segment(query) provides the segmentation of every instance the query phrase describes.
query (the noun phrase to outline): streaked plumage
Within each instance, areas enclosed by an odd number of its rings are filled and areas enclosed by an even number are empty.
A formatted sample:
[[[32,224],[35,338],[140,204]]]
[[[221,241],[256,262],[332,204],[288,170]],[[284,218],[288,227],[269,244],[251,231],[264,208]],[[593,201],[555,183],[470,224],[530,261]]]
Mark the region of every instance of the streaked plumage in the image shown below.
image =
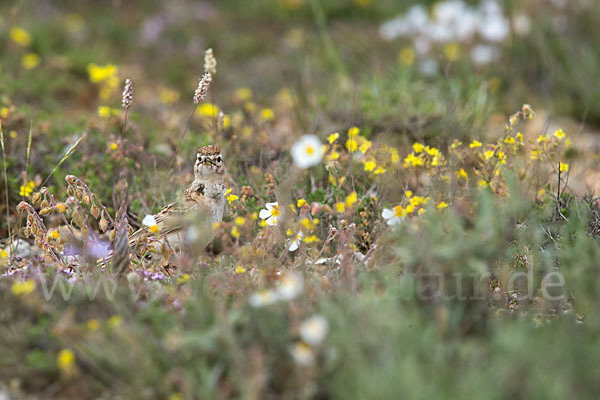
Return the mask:
[[[141,257],[142,249],[152,247],[158,252],[168,246],[176,250],[182,248],[182,244],[189,239],[188,227],[200,225],[204,237],[194,239],[204,245],[208,244],[213,238],[212,225],[216,222],[221,222],[223,217],[225,202],[225,188],[223,183],[225,171],[221,150],[218,146],[210,145],[199,148],[194,167],[194,180],[183,193],[181,201],[168,204],[160,211],[154,215],[159,232],[153,233],[146,225],[129,236],[129,246],[132,250],[132,256]]]

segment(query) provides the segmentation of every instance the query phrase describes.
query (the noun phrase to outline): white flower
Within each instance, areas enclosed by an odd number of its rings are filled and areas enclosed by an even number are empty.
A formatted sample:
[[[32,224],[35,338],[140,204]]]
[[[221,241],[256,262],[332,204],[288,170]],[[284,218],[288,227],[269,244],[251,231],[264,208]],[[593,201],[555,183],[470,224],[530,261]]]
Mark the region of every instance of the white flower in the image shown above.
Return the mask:
[[[292,252],[296,251],[298,249],[301,242],[303,238],[303,234],[301,230],[300,232],[291,239],[290,240],[289,251]]]
[[[531,24],[530,19],[526,14],[517,14],[513,19],[513,23],[515,31],[517,35],[525,35],[529,33],[531,28]]]
[[[438,71],[439,67],[437,61],[431,58],[427,58],[420,63],[419,69],[421,73],[427,76],[431,76],[435,75]]]
[[[273,304],[278,301],[278,296],[274,291],[270,290],[263,290],[252,294],[249,299],[249,304],[254,307],[260,307],[269,305]]]
[[[300,168],[307,168],[318,164],[321,162],[323,155],[322,145],[318,137],[314,135],[305,135],[291,147],[291,153],[294,163]]]
[[[287,272],[283,278],[280,285],[277,289],[277,293],[278,297],[282,300],[290,300],[296,297],[302,292],[303,288],[303,279],[301,275],[297,273]]]
[[[277,225],[280,214],[279,206],[277,201],[272,203],[267,203],[264,210],[263,208],[259,213],[259,217],[264,220],[266,220],[266,225],[273,226]]]
[[[397,206],[392,209],[385,208],[382,213],[382,217],[385,219],[387,224],[391,226],[400,224],[403,220],[405,215],[404,210],[402,206]]]
[[[152,215],[146,215],[142,221],[142,224],[146,226],[154,233],[156,233],[159,229],[156,221],[154,216]]]
[[[306,320],[301,324],[300,331],[300,335],[303,340],[307,343],[312,346],[318,346],[326,336],[328,329],[328,322],[323,316],[319,315],[315,315]]]
[[[499,56],[497,48],[491,45],[487,45],[479,44],[472,48],[471,53],[471,58],[473,62],[477,65],[484,65],[496,60]]]
[[[313,352],[311,348],[307,343],[299,342],[291,347],[290,351],[296,363],[302,366],[307,366],[311,365],[314,361],[314,356]]]

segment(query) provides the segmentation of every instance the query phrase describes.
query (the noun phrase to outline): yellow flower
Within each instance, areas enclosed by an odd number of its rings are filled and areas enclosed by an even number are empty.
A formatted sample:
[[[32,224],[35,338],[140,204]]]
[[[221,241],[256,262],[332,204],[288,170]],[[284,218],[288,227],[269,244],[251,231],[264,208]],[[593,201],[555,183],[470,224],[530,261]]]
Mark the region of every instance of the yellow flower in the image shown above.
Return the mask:
[[[344,213],[345,211],[345,203],[341,202],[339,202],[335,204],[336,211],[339,213]]]
[[[314,227],[313,226],[311,222],[308,218],[304,218],[301,220],[301,224],[308,230],[310,230]]]
[[[405,192],[405,196],[408,198],[410,198],[414,195],[413,194],[412,190],[408,190]]]
[[[2,260],[8,258],[8,251],[4,249],[0,249],[0,260]]]
[[[357,201],[357,193],[353,191],[350,195],[348,195],[345,202],[347,207],[352,207]]]
[[[509,136],[504,139],[504,143],[511,144],[515,144],[516,142],[514,138],[510,136]]]
[[[36,68],[39,64],[41,60],[39,55],[35,53],[28,53],[23,56],[22,59],[21,63],[24,69],[29,70]]]
[[[340,136],[338,132],[334,132],[336,133],[333,133],[328,136],[328,140],[329,144],[333,144],[339,137]]]
[[[531,160],[535,160],[542,159],[542,155],[541,150],[537,149],[535,149],[531,151],[531,157],[530,155]]]
[[[469,145],[470,148],[474,148],[481,147],[482,145],[482,143],[476,140],[472,140],[474,141]]]
[[[457,139],[454,139],[453,143],[451,145],[451,149],[454,149],[462,145],[462,142]]]
[[[488,187],[489,183],[486,181],[482,179],[480,179],[477,184],[478,184],[478,187],[483,188]]]
[[[177,102],[179,99],[179,93],[175,90],[164,87],[159,88],[159,97],[161,101],[165,104],[171,104]]]
[[[241,234],[237,226],[234,226],[231,230],[231,235],[236,238],[239,238]]]
[[[238,89],[237,89],[235,93],[235,96],[242,101],[246,101],[250,99],[252,96],[252,90],[246,87],[242,87]]]
[[[360,131],[358,127],[354,126],[348,130],[348,137],[352,138],[357,136],[358,135]]]
[[[57,202],[56,209],[59,213],[63,213],[66,212],[66,204],[62,202],[58,203]]]
[[[118,146],[116,142],[111,142],[110,147],[111,150],[113,151],[117,150]]]
[[[554,132],[554,136],[558,139],[561,140],[566,136],[565,132],[561,129],[558,130]]]
[[[506,154],[504,152],[500,151],[499,150],[496,154],[497,157],[501,164],[506,164]]]
[[[400,159],[399,154],[397,149],[390,147],[385,146],[390,155],[390,160],[393,164],[397,164],[398,163]]]
[[[197,112],[202,116],[205,117],[216,118],[219,112],[219,107],[211,103],[202,103],[204,104],[200,104],[197,108]]]
[[[375,168],[374,174],[377,175],[385,173],[387,170],[383,168],[380,166],[378,166],[376,170]]]
[[[346,142],[346,147],[349,152],[352,153],[356,152],[358,148],[358,144],[356,140],[354,138],[350,137]]]
[[[274,119],[274,113],[272,109],[268,108],[263,108],[260,115],[261,119],[265,121],[273,121]]]
[[[28,295],[32,293],[35,289],[36,285],[35,281],[29,279],[23,282],[14,282],[11,287],[11,292],[15,295],[17,296],[22,295]]]
[[[12,41],[16,43],[21,46],[26,47],[30,45],[31,43],[31,35],[21,27],[15,26],[9,31],[9,35]]]
[[[566,148],[570,148],[572,145],[572,140],[569,138],[566,139],[564,144]]]
[[[238,265],[235,269],[235,274],[242,274],[246,272],[246,268],[243,267]]]
[[[442,201],[439,204],[438,202],[437,209],[443,209],[448,207],[448,204],[446,202]]]
[[[58,239],[60,235],[58,230],[55,229],[51,229],[48,233],[48,237],[55,240]]]
[[[537,138],[537,142],[540,143],[549,141],[550,139],[549,135],[541,135]]]
[[[230,125],[231,118],[228,114],[224,114],[223,117],[222,124],[223,122],[223,128],[227,129]]]
[[[98,321],[96,319],[92,319],[87,321],[86,326],[87,330],[93,332],[98,330],[100,325]]]
[[[411,205],[418,206],[426,204],[429,199],[429,197],[415,196],[413,198],[412,196],[410,203]]]
[[[562,173],[563,172],[569,171],[569,165],[565,163],[559,162],[559,169]]]
[[[178,284],[183,284],[187,282],[189,280],[190,276],[189,274],[184,274],[176,279]]]
[[[359,148],[360,152],[364,154],[368,151],[372,144],[371,141],[366,140],[363,144],[361,144]]]
[[[403,166],[406,168],[410,166],[416,167],[418,166],[422,166],[424,163],[423,159],[419,156],[415,156],[413,152],[407,155],[408,156],[404,159]]]
[[[304,206],[306,204],[307,204],[306,200],[302,198],[301,198],[297,200],[297,207],[300,208]]]
[[[449,43],[444,46],[442,50],[445,58],[449,61],[456,61],[460,59],[461,54],[461,50],[459,44],[455,43]]]
[[[75,372],[75,355],[71,350],[67,349],[62,349],[59,353],[56,360],[57,366],[62,374],[69,376]]]
[[[488,150],[484,152],[484,156],[485,160],[488,160],[493,157],[494,153],[494,151],[490,150]]]
[[[35,184],[33,181],[29,181],[26,185],[22,185],[20,188],[20,196],[25,197],[29,197],[33,191],[34,187],[35,189]]]
[[[228,202],[231,206],[231,204],[232,202],[237,200],[240,198],[236,195],[230,194],[229,196],[228,194],[226,198]]]
[[[316,235],[309,235],[311,236],[307,236],[304,238],[304,242],[308,244],[317,242],[319,240]]]
[[[462,179],[460,178],[467,180],[468,178],[468,176],[464,168],[461,168],[460,170],[456,172],[456,175],[457,179]]]
[[[414,152],[418,154],[422,152],[425,148],[421,143],[417,142],[415,142],[412,147],[413,147]]]
[[[364,165],[364,170],[368,172],[370,172],[374,170],[376,166],[376,163],[373,161],[366,161]]]
[[[439,151],[437,148],[433,147],[426,146],[425,149],[426,153],[432,156],[437,156],[439,155]]]
[[[333,150],[332,150],[330,154],[326,157],[331,160],[335,160],[339,159],[339,153],[337,151]]]
[[[401,49],[399,53],[398,54],[398,59],[399,63],[405,66],[410,66],[414,64],[415,58],[415,51],[410,47],[406,47],[402,49]]]
[[[117,315],[115,314],[108,319],[108,324],[113,328],[121,325],[123,321],[122,317],[119,315]]]
[[[521,132],[519,132],[518,134],[517,132],[516,138],[522,145],[523,143],[523,136]]]
[[[239,216],[235,218],[234,223],[239,226],[241,226],[245,224],[245,218]]]
[[[118,78],[115,82],[116,75],[118,71],[117,67],[115,65],[109,64],[102,66],[96,64],[92,63],[87,65],[87,69],[90,81],[93,83],[97,83],[106,81],[111,87],[119,84]]]
[[[99,106],[98,109],[98,116],[105,118],[110,116],[111,111],[110,107],[106,106]]]

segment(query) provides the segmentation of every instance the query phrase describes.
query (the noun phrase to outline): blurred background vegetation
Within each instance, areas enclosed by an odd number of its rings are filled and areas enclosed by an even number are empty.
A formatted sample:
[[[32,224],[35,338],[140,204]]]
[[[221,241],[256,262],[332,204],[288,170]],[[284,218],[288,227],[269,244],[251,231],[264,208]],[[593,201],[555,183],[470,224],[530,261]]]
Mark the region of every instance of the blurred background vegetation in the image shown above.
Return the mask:
[[[278,111],[288,96],[294,99],[288,117],[249,148],[229,136],[227,164],[238,182],[264,188],[265,180],[253,178],[252,166],[274,165],[280,181],[285,180],[286,149],[277,134],[291,125],[295,135],[317,132],[321,136],[356,125],[366,136],[401,146],[417,140],[443,147],[455,139],[498,138],[507,118],[520,104],[531,103],[540,115],[551,115],[594,132],[600,125],[600,2],[592,0],[421,1],[377,0],[124,1],[18,0],[0,3],[0,116],[5,139],[11,223],[20,221],[14,207],[23,197],[18,188],[32,178],[38,187],[43,182],[57,195],[65,193],[65,174],[81,176],[111,210],[117,160],[113,147],[123,122],[112,110],[120,107],[122,81],[131,77],[136,92],[129,139],[135,149],[127,154],[128,167],[139,172],[130,183],[133,210],[143,214],[173,200],[172,193],[185,184],[197,146],[213,141],[212,126],[195,119],[178,155],[177,139],[192,109],[191,98],[203,68],[204,50],[212,47],[219,65],[208,99],[225,111],[249,106],[241,100],[250,88],[253,107]],[[130,283],[142,292],[141,300],[131,301],[126,283],[117,289],[117,300],[89,299],[85,288],[76,286],[68,303],[57,296],[47,303],[38,290],[27,297],[16,295],[9,282],[0,281],[0,389],[18,397],[63,398],[320,398],[471,398],[500,399],[597,398],[600,394],[597,335],[600,324],[596,311],[600,297],[600,248],[590,229],[599,210],[588,201],[572,200],[566,221],[556,224],[553,202],[541,204],[515,195],[506,201],[482,194],[474,197],[475,215],[431,214],[417,232],[405,225],[385,236],[387,250],[375,270],[359,269],[352,285],[340,284],[313,264],[307,270],[304,292],[292,302],[257,308],[245,304],[255,285],[247,275],[231,273],[234,261],[227,256],[203,265],[189,281],[180,277],[167,285],[147,280]],[[535,299],[518,306],[490,298],[482,302],[425,300],[415,294],[425,292],[427,284],[409,274],[429,271],[451,275],[490,271],[498,278],[508,271],[528,271],[528,265],[535,270]],[[302,320],[317,312],[329,322],[328,334],[311,366],[299,366],[293,352]],[[567,281],[566,300],[554,303],[539,299],[541,274],[559,269]],[[498,16],[457,35],[434,24],[463,18],[467,9]],[[56,164],[85,131],[86,138],[63,164]],[[6,206],[2,201],[0,238],[7,237]],[[168,175],[172,156],[178,174]],[[91,273],[91,282],[102,279],[101,273]]]

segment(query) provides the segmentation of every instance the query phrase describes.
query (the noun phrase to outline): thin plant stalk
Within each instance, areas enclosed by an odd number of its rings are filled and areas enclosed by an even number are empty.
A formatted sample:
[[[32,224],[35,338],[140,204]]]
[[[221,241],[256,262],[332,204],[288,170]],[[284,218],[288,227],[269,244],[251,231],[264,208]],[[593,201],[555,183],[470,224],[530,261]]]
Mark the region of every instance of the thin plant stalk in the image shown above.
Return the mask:
[[[8,185],[7,172],[7,163],[5,151],[4,138],[1,120],[0,122],[0,143],[2,150],[3,161],[4,181],[5,198],[6,214],[6,219],[8,227],[9,248],[12,248],[12,240],[10,220],[10,213]]]
[[[84,132],[82,135],[65,154],[63,157],[46,178],[42,183],[40,186],[44,186],[52,175],[56,172],[59,167],[71,156],[77,147],[87,136],[87,132]]]

